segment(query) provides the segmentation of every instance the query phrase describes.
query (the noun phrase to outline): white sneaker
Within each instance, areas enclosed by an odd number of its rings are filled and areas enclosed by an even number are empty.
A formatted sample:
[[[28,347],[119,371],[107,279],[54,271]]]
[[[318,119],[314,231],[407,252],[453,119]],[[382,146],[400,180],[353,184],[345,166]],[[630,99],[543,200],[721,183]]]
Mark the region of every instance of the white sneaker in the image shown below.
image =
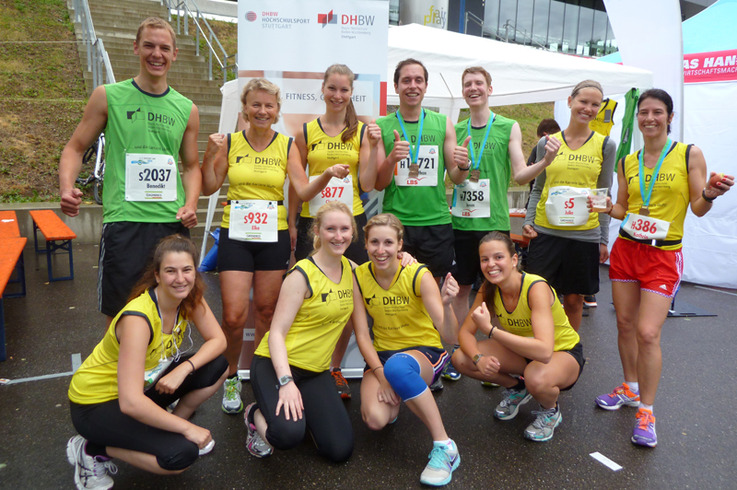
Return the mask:
[[[442,486],[450,483],[452,476],[452,472],[459,466],[460,458],[456,445],[451,439],[451,446],[441,443],[434,443],[433,448],[429,456],[430,461],[422,473],[420,480],[422,484],[434,486]]]
[[[117,466],[108,459],[100,456],[90,456],[86,454],[85,449],[87,441],[80,435],[76,435],[68,441],[66,450],[69,463],[75,467],[75,485],[78,490],[93,489],[109,489],[113,487],[114,482],[108,473],[114,474],[117,473]]]
[[[243,409],[243,403],[241,397],[241,393],[242,385],[239,377],[235,376],[234,378],[227,378],[224,383],[224,393],[222,401],[222,410],[228,414],[235,414],[240,413]]]

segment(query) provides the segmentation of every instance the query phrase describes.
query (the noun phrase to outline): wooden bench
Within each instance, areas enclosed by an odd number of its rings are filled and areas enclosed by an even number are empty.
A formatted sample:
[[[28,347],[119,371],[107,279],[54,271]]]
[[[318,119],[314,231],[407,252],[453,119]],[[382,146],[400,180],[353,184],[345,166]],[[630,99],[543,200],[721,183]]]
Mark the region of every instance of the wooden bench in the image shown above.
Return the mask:
[[[26,295],[25,272],[22,248],[19,257],[13,257],[13,253],[7,256],[3,256],[5,261],[0,266],[4,272],[6,267],[10,266],[10,274],[6,282],[0,290],[0,296],[5,297],[22,297]],[[13,239],[17,239],[21,238],[18,222],[15,211],[9,210],[0,211],[0,240]],[[5,286],[14,283],[20,284],[20,292],[4,294]],[[14,270],[16,273],[16,278],[11,280]],[[0,245],[4,248],[9,245]],[[0,277],[2,277],[3,273],[0,273]]]
[[[515,244],[522,248],[527,248],[529,244],[529,239],[523,236],[518,234],[510,233],[510,237]]]
[[[76,234],[68,227],[54,211],[50,210],[31,210],[29,213],[33,219],[34,231],[34,242],[36,253],[45,253],[47,258],[48,276],[50,282],[65,280],[70,280],[74,278],[73,259],[72,240],[76,238]],[[61,277],[53,277],[52,255],[60,250],[67,253],[69,258],[69,275]],[[38,243],[37,232],[40,230],[45,239],[46,245],[45,249],[39,249]]]
[[[22,264],[22,253],[27,241],[26,237],[16,237],[14,238],[0,238],[0,361],[5,361],[7,356],[5,342],[4,310],[3,305],[3,298],[25,295],[25,286],[24,275],[22,275],[22,293],[11,295],[1,296],[9,282],[15,282],[10,280],[19,262]],[[22,265],[19,274],[23,274]]]

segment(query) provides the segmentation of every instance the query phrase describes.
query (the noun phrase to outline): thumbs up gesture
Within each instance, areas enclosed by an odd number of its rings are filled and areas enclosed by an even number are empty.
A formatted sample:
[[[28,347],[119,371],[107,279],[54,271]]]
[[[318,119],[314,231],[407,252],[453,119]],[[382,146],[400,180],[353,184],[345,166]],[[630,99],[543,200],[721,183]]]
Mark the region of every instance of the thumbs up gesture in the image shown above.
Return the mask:
[[[394,130],[394,145],[392,150],[390,154],[390,157],[395,164],[400,161],[410,156],[410,145],[406,140],[402,140],[397,130]]]
[[[461,145],[455,147],[453,154],[453,160],[457,167],[461,167],[458,169],[467,169],[467,167],[470,167],[468,148],[471,140],[471,136],[467,136]]]

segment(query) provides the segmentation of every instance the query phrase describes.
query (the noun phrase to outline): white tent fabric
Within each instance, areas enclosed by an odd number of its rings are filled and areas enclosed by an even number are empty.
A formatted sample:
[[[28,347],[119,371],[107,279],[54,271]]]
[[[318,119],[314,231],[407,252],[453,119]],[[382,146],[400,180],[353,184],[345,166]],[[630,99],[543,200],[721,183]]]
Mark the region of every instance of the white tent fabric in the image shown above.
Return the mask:
[[[557,101],[566,98],[577,83],[585,79],[599,80],[607,93],[616,94],[626,93],[631,87],[652,86],[652,74],[646,70],[605,63],[595,60],[541,50],[530,47],[496,41],[418,25],[412,24],[389,28],[388,74],[390,78],[398,62],[411,57],[420,60],[429,70],[429,82],[423,105],[437,108],[457,121],[459,111],[466,106],[462,96],[461,75],[466,67],[478,65],[487,69],[492,75],[493,92],[489,102],[493,106]],[[389,81],[387,104],[398,105],[398,96],[394,93],[392,80]]]
[[[685,72],[683,113],[675,115],[682,118],[684,131],[682,141],[695,144],[704,152],[708,170],[737,176],[737,163],[734,159],[734,137],[737,132],[737,121],[734,116],[737,112],[737,38],[734,34],[734,21],[737,17],[737,0],[720,0],[697,15],[682,23],[684,60],[693,59],[695,54],[728,52],[721,60],[732,69],[731,75],[723,76],[727,80],[717,81],[699,81],[697,76],[692,76],[687,66]],[[689,211],[685,223],[685,236],[683,242],[684,266],[684,280],[701,284],[724,287],[737,288],[737,188],[732,190],[716,200],[711,210],[705,217],[698,218]],[[619,221],[612,220],[610,244],[618,231]],[[614,63],[620,63],[621,59],[616,53],[601,59]],[[701,61],[712,56],[708,55],[698,57]],[[614,126],[617,133],[620,126]]]

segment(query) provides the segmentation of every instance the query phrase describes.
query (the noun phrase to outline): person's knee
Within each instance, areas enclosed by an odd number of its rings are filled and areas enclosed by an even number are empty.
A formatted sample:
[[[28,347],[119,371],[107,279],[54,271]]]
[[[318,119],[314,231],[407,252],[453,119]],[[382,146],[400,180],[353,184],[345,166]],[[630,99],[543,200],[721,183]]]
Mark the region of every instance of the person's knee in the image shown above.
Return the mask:
[[[278,419],[269,425],[266,434],[267,442],[277,449],[282,450],[290,449],[295,447],[303,441],[305,433],[305,424],[304,419],[294,421],[282,419]]]
[[[348,460],[352,454],[354,444],[352,432],[350,434],[346,434],[340,439],[334,441],[327,447],[323,447],[319,448],[319,452],[330,461],[334,463],[342,463]]]
[[[386,425],[385,416],[378,410],[373,407],[370,408],[362,408],[361,411],[362,418],[367,427],[371,430],[376,431],[383,429]]]
[[[196,461],[199,456],[199,449],[197,445],[188,440],[181,441],[181,443],[169,446],[166,453],[157,455],[157,462],[162,469],[173,472],[181,472],[187,469]]]
[[[247,308],[234,308],[224,308],[223,313],[223,328],[226,334],[231,336],[236,335],[242,335],[241,330],[245,325],[247,317]]]
[[[384,369],[384,374],[387,380],[400,398],[404,401],[412,399],[418,396],[427,389],[427,385],[420,375],[420,367],[416,359],[405,353],[397,353],[391,357],[385,364]]]
[[[640,328],[637,332],[637,338],[638,344],[647,348],[651,348],[660,345],[660,329],[654,329]]]
[[[265,321],[270,323],[275,311],[275,302],[270,300],[268,301],[261,301],[254,305],[255,313],[259,318]]]

